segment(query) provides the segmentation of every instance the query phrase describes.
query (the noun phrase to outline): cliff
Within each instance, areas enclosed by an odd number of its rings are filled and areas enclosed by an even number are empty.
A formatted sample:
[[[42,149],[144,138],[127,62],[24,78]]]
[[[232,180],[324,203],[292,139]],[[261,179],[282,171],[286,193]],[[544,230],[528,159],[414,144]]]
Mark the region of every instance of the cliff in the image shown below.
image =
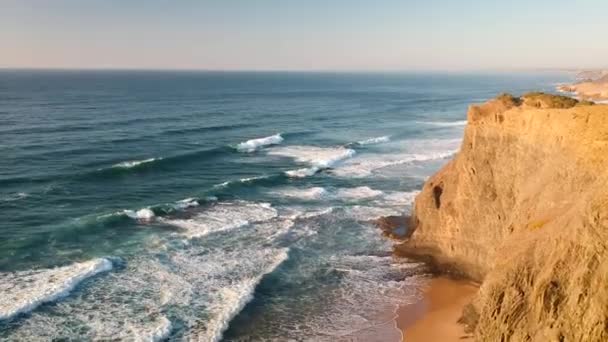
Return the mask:
[[[462,320],[479,341],[608,341],[608,163],[608,106],[582,103],[563,97],[535,93],[519,98],[504,95],[482,105],[471,106],[460,153],[428,181],[416,199],[412,221],[414,232],[407,241],[395,247],[397,252],[410,257],[426,259],[443,270],[457,272],[481,282],[480,289],[472,303],[465,308]]]

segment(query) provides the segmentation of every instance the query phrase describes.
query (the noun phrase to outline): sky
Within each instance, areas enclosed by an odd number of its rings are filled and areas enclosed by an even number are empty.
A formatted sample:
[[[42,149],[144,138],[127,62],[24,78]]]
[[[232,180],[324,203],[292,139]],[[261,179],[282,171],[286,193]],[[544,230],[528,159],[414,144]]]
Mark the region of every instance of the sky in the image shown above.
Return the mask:
[[[608,67],[608,0],[356,0],[202,0],[196,1],[144,0],[0,0],[0,68],[63,68],[253,70],[473,70],[496,69],[580,68]]]

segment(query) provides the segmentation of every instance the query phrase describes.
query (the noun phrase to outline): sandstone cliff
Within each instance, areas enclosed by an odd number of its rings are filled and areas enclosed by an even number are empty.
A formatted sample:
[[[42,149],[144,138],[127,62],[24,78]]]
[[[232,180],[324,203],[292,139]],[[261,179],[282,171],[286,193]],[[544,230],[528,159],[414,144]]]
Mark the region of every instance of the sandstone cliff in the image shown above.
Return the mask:
[[[536,93],[519,98],[504,95],[483,105],[470,107],[468,121],[460,152],[441,170],[428,180],[416,200],[412,222],[415,229],[410,239],[395,248],[400,253],[412,257],[424,257],[447,270],[457,271],[480,282],[481,287],[474,301],[464,309],[463,319],[478,341],[608,341],[608,106],[578,103],[567,98]]]

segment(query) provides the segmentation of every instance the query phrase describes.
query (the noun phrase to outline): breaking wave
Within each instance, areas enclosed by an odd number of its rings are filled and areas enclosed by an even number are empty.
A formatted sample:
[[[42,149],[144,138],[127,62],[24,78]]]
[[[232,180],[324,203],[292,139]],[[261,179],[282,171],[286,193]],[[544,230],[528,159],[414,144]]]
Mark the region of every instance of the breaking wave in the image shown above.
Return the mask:
[[[274,135],[262,138],[252,139],[241,143],[236,146],[237,150],[241,152],[252,152],[257,150],[262,147],[271,145],[275,145],[280,144],[284,140],[281,134]]]
[[[205,236],[211,233],[234,229],[248,225],[252,223],[267,221],[278,216],[277,210],[271,207],[270,203],[255,203],[240,201],[232,203],[218,203],[209,207],[189,218],[183,219],[179,218],[173,219],[163,219],[164,223],[175,226],[184,230],[184,235],[190,238],[197,238]]]
[[[113,268],[111,260],[100,258],[88,261],[50,269],[21,271],[12,273],[0,273],[0,292],[2,295],[0,298],[0,320],[5,320],[10,319],[22,313],[28,313],[44,303],[51,302],[67,296],[81,282],[102,272],[108,271]]]
[[[293,158],[296,162],[301,163],[309,164],[311,167],[287,171],[284,173],[289,177],[301,178],[314,175],[314,174],[323,169],[331,168],[337,165],[344,160],[352,157],[356,154],[355,150],[341,147],[333,147],[325,148],[313,146],[287,146],[287,147],[271,149],[268,153],[269,155]]]
[[[342,177],[366,177],[371,175],[376,171],[387,167],[418,162],[423,162],[444,159],[452,156],[459,150],[455,149],[456,150],[409,154],[379,155],[373,155],[360,158],[356,160],[354,159],[330,171],[333,174]]]
[[[389,136],[382,136],[380,137],[371,138],[357,142],[358,145],[367,145],[383,143],[391,141]]]
[[[157,160],[162,160],[162,158],[151,158],[147,159],[141,160],[126,161],[118,163],[113,165],[112,168],[118,168],[127,169],[137,167],[141,165],[153,162]]]

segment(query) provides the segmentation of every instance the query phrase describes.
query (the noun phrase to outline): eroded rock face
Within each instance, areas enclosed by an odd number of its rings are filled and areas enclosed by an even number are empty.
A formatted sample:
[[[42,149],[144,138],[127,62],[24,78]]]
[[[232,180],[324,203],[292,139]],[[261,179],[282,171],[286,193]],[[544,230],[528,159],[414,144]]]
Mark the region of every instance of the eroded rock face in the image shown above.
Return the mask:
[[[478,341],[608,341],[608,106],[573,104],[555,107],[554,103],[563,101],[553,98],[533,99],[502,96],[483,105],[470,107],[461,152],[441,170],[428,180],[415,202],[413,221],[416,227],[411,238],[395,248],[398,252],[411,257],[426,257],[445,269],[460,272],[482,283],[477,297],[465,311],[463,318]]]

